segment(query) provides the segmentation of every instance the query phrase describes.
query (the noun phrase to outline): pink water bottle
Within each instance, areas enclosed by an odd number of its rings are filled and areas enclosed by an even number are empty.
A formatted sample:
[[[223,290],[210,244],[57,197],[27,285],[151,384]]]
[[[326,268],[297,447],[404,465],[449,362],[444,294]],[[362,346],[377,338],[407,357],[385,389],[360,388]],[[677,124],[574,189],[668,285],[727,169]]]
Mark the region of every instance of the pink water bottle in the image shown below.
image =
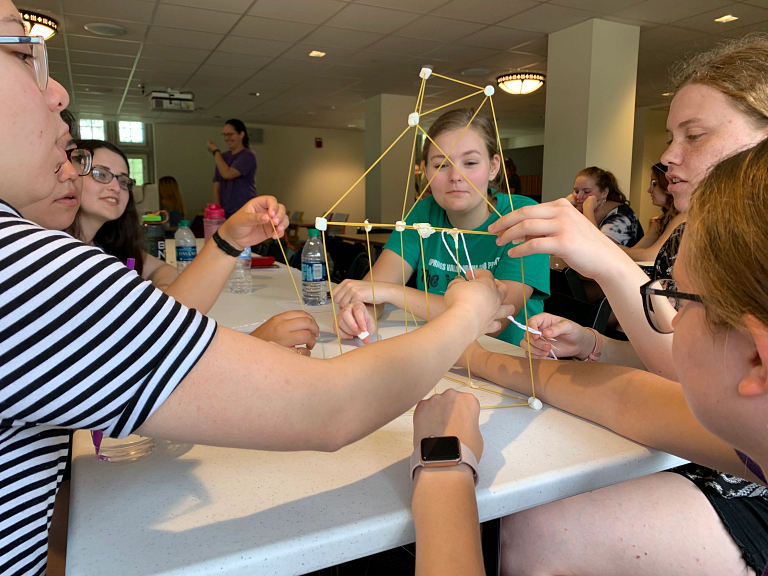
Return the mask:
[[[204,212],[204,238],[206,242],[211,239],[213,235],[225,221],[225,215],[224,211],[219,204],[208,204]]]

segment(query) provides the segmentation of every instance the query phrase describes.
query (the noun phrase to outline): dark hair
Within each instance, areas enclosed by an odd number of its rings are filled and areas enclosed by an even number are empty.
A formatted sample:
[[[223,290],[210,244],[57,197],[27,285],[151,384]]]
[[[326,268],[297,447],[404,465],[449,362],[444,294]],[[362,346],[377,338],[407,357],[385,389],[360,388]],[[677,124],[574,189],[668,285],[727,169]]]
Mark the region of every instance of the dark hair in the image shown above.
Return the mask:
[[[597,187],[601,190],[608,188],[607,200],[614,201],[623,204],[629,205],[630,203],[624,194],[620,189],[618,182],[614,175],[610,172],[595,166],[591,166],[579,171],[576,176],[586,176],[593,179]]]
[[[140,276],[143,271],[143,254],[144,250],[143,233],[132,190],[128,195],[128,201],[125,211],[118,219],[106,222],[98,231],[93,239],[93,243],[103,249],[105,253],[114,256],[124,263],[130,258],[135,259],[135,270]],[[77,147],[89,150],[93,154],[100,149],[104,149],[119,155],[130,169],[126,155],[116,146],[108,142],[97,140],[76,140]],[[71,235],[82,240],[82,232],[79,225],[79,210],[75,220],[66,231]]]
[[[74,140],[80,140],[79,125],[77,119],[71,111],[67,109],[65,109],[60,112],[60,116],[67,125],[71,136]]]
[[[669,222],[677,216],[679,212],[674,205],[674,197],[667,191],[668,183],[666,176],[667,167],[660,162],[652,166],[651,170],[653,179],[654,179],[667,196],[665,204],[661,207],[662,211],[662,215],[653,220],[654,225],[658,227],[659,234],[663,234]]]
[[[506,157],[505,159],[504,157],[504,162],[505,170],[509,171],[510,175],[514,175],[517,171],[516,166],[511,157]]]
[[[231,126],[239,133],[245,133],[243,138],[242,143],[244,147],[249,148],[250,141],[245,124],[239,119],[229,119],[224,123]]]
[[[440,116],[430,128],[428,132],[429,137],[433,140],[445,132],[464,128],[471,123],[473,130],[480,136],[484,143],[490,160],[496,155],[501,155],[498,147],[496,131],[493,122],[485,116],[478,114],[472,109],[463,108],[449,111]],[[429,153],[431,145],[430,141],[426,139],[422,152],[422,161],[425,167],[424,176],[426,178],[426,169],[428,165]],[[499,169],[494,179],[489,182],[489,187],[497,191],[499,190],[503,181],[502,170]]]

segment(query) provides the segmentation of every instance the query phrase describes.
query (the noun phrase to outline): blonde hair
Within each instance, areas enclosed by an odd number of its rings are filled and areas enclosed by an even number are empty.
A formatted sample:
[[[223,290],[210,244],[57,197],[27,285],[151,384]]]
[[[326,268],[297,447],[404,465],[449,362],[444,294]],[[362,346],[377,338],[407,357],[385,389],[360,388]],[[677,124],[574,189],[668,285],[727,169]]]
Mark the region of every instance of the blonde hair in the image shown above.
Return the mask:
[[[750,149],[738,153],[717,164],[699,186],[692,199],[685,236],[686,250],[686,270],[706,306],[707,316],[713,325],[727,325],[743,330],[743,317],[750,314],[768,327],[768,209],[768,138]]]
[[[185,216],[185,209],[179,186],[174,177],[166,176],[159,179],[158,184],[158,189],[161,203],[161,207],[169,211],[176,211]]]
[[[731,99],[734,104],[760,127],[768,125],[768,34],[754,33],[740,39],[727,41],[706,52],[697,55],[689,60],[678,63],[672,74],[673,93],[677,93],[686,86],[692,84],[699,84],[713,87]]]
[[[428,136],[433,140],[446,132],[464,128],[472,121],[470,127],[474,132],[480,136],[485,146],[490,160],[497,154],[501,158],[501,154],[498,148],[496,131],[492,122],[486,117],[479,114],[472,118],[476,111],[464,108],[449,111],[441,115],[428,130]],[[489,186],[498,192],[503,182],[502,169],[501,163],[494,179],[489,182]],[[422,152],[422,161],[425,167],[429,165],[428,160],[431,144],[430,140],[426,138]],[[428,179],[424,183],[425,187]]]

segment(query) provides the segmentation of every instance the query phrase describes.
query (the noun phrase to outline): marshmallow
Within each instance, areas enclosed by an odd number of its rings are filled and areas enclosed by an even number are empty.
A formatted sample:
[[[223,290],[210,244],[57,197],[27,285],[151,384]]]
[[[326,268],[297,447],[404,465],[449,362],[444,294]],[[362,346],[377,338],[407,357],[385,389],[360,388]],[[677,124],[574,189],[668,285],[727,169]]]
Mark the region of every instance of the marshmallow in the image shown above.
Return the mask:
[[[358,338],[362,340],[363,339],[369,337],[369,332],[365,331],[364,331],[359,334],[358,333]]]
[[[368,233],[369,232],[372,230],[372,225],[370,225],[368,219],[366,219],[364,221],[365,225],[365,229]]]
[[[453,237],[455,244],[455,246],[458,250],[459,242],[459,236],[460,232],[458,229],[454,228],[452,230],[448,231],[448,234]]]
[[[418,231],[418,232],[422,238],[428,238],[431,234],[435,233],[434,228],[428,223],[414,223],[413,228]]]
[[[399,232],[403,232],[404,231],[406,226],[406,222],[402,221],[397,221],[396,224],[395,230]]]
[[[327,230],[327,219],[320,217],[316,217],[315,224],[315,229],[323,231]]]
[[[495,88],[491,85],[487,85],[484,90],[484,95],[489,97],[493,96],[495,92]]]
[[[416,112],[409,114],[408,119],[408,124],[411,128],[419,124],[419,114]]]
[[[542,402],[537,398],[531,397],[529,397],[528,402],[529,405],[532,409],[537,410],[541,410],[543,406]]]
[[[419,75],[421,78],[425,80],[429,78],[432,72],[432,69],[427,67],[423,67],[420,72]]]

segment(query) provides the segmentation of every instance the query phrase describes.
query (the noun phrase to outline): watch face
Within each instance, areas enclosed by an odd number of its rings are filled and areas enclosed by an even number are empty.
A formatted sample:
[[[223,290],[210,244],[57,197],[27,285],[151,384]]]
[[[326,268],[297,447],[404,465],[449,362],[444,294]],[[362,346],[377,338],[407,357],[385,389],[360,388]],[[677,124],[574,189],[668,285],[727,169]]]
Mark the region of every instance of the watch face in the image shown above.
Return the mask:
[[[458,437],[446,437],[424,438],[421,441],[421,458],[422,462],[458,461],[461,457],[460,448],[460,443]]]

